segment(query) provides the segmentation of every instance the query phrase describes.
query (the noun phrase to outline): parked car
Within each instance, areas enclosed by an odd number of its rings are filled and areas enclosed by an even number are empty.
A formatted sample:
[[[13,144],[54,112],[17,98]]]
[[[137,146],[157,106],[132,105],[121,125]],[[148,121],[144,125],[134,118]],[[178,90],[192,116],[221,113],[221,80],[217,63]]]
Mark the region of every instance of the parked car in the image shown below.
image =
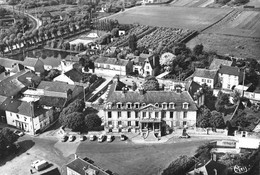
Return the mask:
[[[101,134],[98,138],[98,142],[100,142],[100,143],[104,141],[105,137],[105,135]]]
[[[68,138],[68,136],[67,135],[63,135],[61,138],[61,142],[65,142]]]
[[[74,135],[70,135],[68,141],[70,142],[74,141],[76,137]]]
[[[113,136],[111,135],[107,135],[107,142],[112,142],[113,140]]]
[[[80,141],[84,141],[86,139],[85,135],[80,135]]]
[[[14,133],[15,134],[19,136],[20,137],[24,135],[24,132],[17,130],[15,130]]]
[[[123,141],[127,139],[128,138],[124,135],[121,135],[120,138],[121,141]]]
[[[95,135],[90,135],[89,139],[90,141],[94,141],[96,137]]]
[[[49,164],[47,161],[43,160],[37,160],[35,161],[30,165],[37,170],[38,171],[39,171],[47,167]]]
[[[191,137],[188,135],[183,135],[185,136],[182,135],[178,137],[181,138],[186,138],[187,139]]]

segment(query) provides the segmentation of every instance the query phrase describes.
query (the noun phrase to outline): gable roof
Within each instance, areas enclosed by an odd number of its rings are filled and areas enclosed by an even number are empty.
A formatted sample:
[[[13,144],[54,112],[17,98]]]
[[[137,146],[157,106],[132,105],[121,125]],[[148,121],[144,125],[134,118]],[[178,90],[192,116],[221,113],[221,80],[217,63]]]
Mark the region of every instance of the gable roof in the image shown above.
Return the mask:
[[[43,17],[52,17],[52,16],[50,12],[45,10],[41,15],[40,17],[42,18]]]
[[[13,66],[13,67],[10,72],[16,73],[21,71],[25,69],[25,68],[22,64],[18,63],[14,65]]]
[[[77,85],[71,85],[63,82],[53,81],[55,82],[43,81],[38,85],[37,89],[43,89],[47,91],[61,92],[66,93],[68,93],[66,92],[70,89],[73,91],[76,86]]]
[[[185,89],[190,93],[191,97],[193,97],[195,93],[199,90],[201,90],[199,89],[203,87],[202,86],[196,82],[194,81],[190,81],[185,85]]]
[[[201,77],[205,78],[214,79],[217,74],[217,70],[210,70],[206,69],[196,68],[194,74],[193,72],[193,77]]]
[[[221,65],[220,70],[219,68],[219,73],[224,74],[232,75],[239,76],[241,73],[240,69],[237,67],[227,66]]]
[[[233,63],[233,61],[226,60],[222,59],[214,58],[209,67],[210,70],[216,69],[217,71],[219,69],[221,65],[227,66],[231,66]]]
[[[38,58],[26,57],[23,62],[24,67],[25,66],[34,67],[39,60]]]
[[[128,64],[129,60],[119,59],[115,58],[103,57],[102,56],[98,58],[95,60],[95,63],[112,64],[110,65],[113,65],[126,66]]]
[[[22,71],[17,73],[4,79],[0,82],[0,95],[1,95],[5,96],[10,97],[15,95],[25,88],[26,88],[31,85],[32,85],[32,81],[29,80],[31,79],[36,81],[40,81],[40,77],[28,71],[24,70]]]
[[[134,103],[136,102],[149,104],[162,103],[167,102],[165,103],[170,103],[172,102],[176,104],[175,110],[182,110],[182,104],[185,102],[189,103],[189,110],[197,110],[196,104],[195,103],[187,91],[184,91],[180,93],[178,93],[174,91],[147,91],[142,95],[137,91],[129,91],[125,93],[121,92],[123,91],[116,90],[117,84],[117,82],[114,82],[111,86],[108,95],[107,102],[115,103],[119,102],[124,103],[131,102],[129,103]]]
[[[23,63],[21,61],[17,60],[10,59],[8,58],[1,58],[0,56],[0,65],[4,66],[5,68],[9,68],[9,69],[13,67],[13,65],[20,63]]]
[[[108,173],[101,169],[97,166],[88,162],[83,160],[84,159],[78,158],[75,159],[71,162],[66,165],[69,168],[75,171],[81,175],[85,175],[85,172],[84,167],[87,171],[88,168],[98,171],[98,175],[109,175]]]
[[[83,73],[82,73],[75,69],[72,69],[68,71],[64,73],[64,74],[74,82],[81,82],[81,81],[83,78]]]

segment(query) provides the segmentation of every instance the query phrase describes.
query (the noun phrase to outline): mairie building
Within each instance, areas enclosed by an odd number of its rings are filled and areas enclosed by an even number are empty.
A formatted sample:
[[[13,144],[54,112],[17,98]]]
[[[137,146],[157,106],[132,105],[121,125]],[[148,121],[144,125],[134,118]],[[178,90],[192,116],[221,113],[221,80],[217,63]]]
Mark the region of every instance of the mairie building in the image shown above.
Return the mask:
[[[166,126],[173,128],[177,127],[180,128],[195,126],[196,124],[197,108],[195,103],[188,92],[178,89],[171,91],[166,91],[162,90],[158,91],[146,91],[141,88],[134,91],[130,87],[126,87],[120,80],[116,80],[109,86],[107,97],[105,101],[104,113],[105,131],[108,132],[132,132],[136,133],[140,132],[143,136],[144,135],[150,132],[154,132],[155,137],[159,137],[166,132]]]

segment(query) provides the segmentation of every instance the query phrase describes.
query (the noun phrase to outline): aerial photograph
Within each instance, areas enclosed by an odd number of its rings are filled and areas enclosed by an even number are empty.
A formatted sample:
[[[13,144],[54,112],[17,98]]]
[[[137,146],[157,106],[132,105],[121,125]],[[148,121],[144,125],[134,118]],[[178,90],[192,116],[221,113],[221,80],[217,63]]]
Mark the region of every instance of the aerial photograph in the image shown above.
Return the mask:
[[[260,0],[0,0],[0,175],[185,175],[260,175]]]

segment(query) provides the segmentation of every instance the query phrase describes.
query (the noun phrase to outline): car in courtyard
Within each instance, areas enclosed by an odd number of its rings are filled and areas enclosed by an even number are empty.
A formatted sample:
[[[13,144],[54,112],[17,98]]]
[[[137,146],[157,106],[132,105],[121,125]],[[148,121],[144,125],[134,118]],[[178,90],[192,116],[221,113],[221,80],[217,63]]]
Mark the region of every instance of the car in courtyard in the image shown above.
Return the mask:
[[[49,164],[47,161],[43,160],[38,160],[34,161],[31,165],[31,167],[37,169],[35,170],[39,171],[47,167]]]
[[[182,138],[187,139],[191,137],[188,135],[183,135],[179,136],[179,138]]]
[[[95,135],[90,135],[89,138],[90,141],[94,141],[96,137]]]
[[[14,130],[16,131],[12,132],[20,137],[24,135],[24,132],[18,130]]]
[[[111,135],[107,135],[107,142],[112,142],[114,138],[115,137]]]
[[[67,141],[68,137],[67,135],[63,135],[61,138],[61,142],[63,142]]]
[[[39,161],[40,163],[40,160],[36,160],[32,162],[31,167],[34,168],[35,168],[35,166]]]
[[[77,138],[73,135],[70,135],[68,139],[69,142],[71,142],[75,140]]]
[[[98,137],[98,142],[100,143],[104,141],[105,140],[105,136],[106,135],[102,134]]]
[[[86,137],[85,135],[80,135],[80,136],[79,140],[82,141],[83,141],[87,138]]]
[[[123,141],[124,141],[128,138],[126,136],[122,134],[121,136],[120,134],[120,140]]]

